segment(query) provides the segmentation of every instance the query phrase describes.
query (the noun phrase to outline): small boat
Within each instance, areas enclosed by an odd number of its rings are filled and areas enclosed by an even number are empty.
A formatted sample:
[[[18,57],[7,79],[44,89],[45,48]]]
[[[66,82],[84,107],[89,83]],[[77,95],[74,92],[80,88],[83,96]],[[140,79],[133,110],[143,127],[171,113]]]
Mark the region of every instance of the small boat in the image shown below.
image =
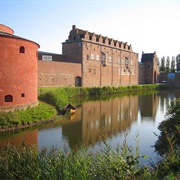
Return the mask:
[[[64,108],[65,113],[66,112],[75,113],[76,109],[74,106],[69,103],[70,104],[67,104]]]

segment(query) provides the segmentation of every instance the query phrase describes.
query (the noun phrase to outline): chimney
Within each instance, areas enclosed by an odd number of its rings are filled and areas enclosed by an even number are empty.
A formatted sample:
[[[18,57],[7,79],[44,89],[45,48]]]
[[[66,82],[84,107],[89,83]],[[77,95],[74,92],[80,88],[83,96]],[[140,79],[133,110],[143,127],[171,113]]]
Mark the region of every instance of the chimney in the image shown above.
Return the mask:
[[[76,25],[73,25],[72,28],[72,30],[75,30],[76,29]]]

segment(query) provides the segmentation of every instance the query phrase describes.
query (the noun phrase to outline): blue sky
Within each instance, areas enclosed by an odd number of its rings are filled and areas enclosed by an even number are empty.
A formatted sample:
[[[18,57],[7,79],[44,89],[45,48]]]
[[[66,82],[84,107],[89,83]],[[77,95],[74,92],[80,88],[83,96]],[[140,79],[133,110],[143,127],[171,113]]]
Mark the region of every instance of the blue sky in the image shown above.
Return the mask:
[[[180,0],[63,0],[0,0],[0,23],[9,26],[14,30],[14,34],[37,42],[40,46],[39,50],[57,53],[61,53],[62,49],[62,43],[68,38],[69,32],[74,24],[78,28],[106,36],[113,39],[125,42],[132,45],[134,52],[139,53],[139,59],[140,59],[142,52],[149,53],[156,51],[160,59],[163,56],[175,56],[180,53]]]

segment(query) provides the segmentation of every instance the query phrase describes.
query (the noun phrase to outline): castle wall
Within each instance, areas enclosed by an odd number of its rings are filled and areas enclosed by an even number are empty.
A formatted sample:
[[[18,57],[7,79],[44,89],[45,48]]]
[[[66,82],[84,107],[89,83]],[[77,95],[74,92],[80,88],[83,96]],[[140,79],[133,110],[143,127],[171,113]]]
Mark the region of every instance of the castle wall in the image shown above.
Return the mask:
[[[83,86],[112,86],[137,85],[138,83],[138,69],[137,54],[127,51],[125,51],[106,46],[102,46],[94,43],[87,42],[83,42],[84,47],[83,48]],[[125,61],[126,57],[129,57],[127,65]]]
[[[76,41],[72,42],[66,43],[62,43],[62,54],[67,56],[66,61],[66,62],[81,63],[82,63],[82,42]]]
[[[76,77],[81,77],[81,64],[74,63],[58,62],[42,61],[38,60],[38,87],[58,86],[75,86]]]
[[[38,60],[52,61],[65,62],[67,58],[67,56],[60,54],[51,53],[47,52],[38,51]]]
[[[145,71],[145,65],[143,63],[139,63],[139,78],[138,76],[139,80],[139,84],[144,84],[145,83],[145,79],[144,75]]]
[[[37,105],[37,52],[39,45],[31,41],[26,40],[22,38],[14,37],[13,35],[9,36],[2,33],[0,33],[0,110],[6,111],[11,110],[21,109]]]
[[[179,85],[180,83],[180,72],[176,72],[175,75],[175,83]]]
[[[141,63],[144,63],[142,64],[141,64],[139,68],[141,71],[141,76],[144,76],[144,78],[139,77],[139,80],[141,84],[151,84],[158,83],[159,81],[159,65],[158,58],[156,54],[156,52],[152,53],[144,53],[143,51],[141,59]]]

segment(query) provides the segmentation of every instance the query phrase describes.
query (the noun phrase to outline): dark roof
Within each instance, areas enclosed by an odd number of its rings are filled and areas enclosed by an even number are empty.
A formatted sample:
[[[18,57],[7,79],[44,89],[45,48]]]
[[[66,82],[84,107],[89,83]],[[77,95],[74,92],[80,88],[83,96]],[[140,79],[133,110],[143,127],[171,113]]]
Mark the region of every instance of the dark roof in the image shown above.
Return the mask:
[[[142,54],[141,62],[143,63],[146,62],[152,62],[154,57],[154,53],[149,53],[145,54]]]
[[[13,38],[20,39],[32,42],[36,44],[40,47],[41,46],[37,43],[33,41],[23,38],[22,37],[11,34],[1,31],[0,32],[0,36],[8,37]]]

